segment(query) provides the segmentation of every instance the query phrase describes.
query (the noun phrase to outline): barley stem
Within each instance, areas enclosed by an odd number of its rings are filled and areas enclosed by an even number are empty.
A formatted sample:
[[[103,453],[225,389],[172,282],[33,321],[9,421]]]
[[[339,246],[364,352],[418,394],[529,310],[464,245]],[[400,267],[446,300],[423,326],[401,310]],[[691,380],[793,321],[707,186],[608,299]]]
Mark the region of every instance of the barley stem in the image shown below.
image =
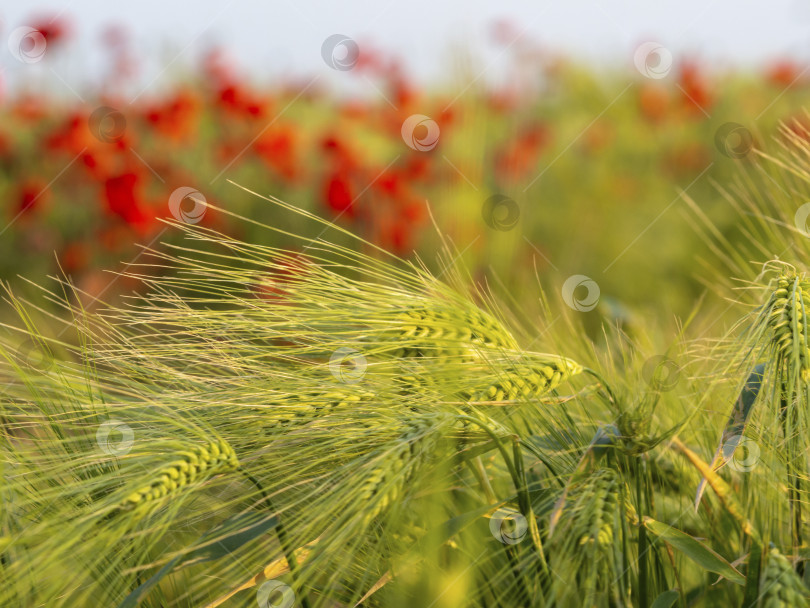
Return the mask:
[[[278,522],[275,528],[276,534],[288,565],[293,585],[295,585],[298,578],[299,572],[298,564],[294,552],[294,548],[290,543],[283,525],[280,513],[277,513],[269,496],[258,479],[240,466],[239,471],[256,487],[270,511],[276,514]],[[301,594],[301,603],[304,608],[311,608],[308,599],[304,591],[303,587],[297,586]]]

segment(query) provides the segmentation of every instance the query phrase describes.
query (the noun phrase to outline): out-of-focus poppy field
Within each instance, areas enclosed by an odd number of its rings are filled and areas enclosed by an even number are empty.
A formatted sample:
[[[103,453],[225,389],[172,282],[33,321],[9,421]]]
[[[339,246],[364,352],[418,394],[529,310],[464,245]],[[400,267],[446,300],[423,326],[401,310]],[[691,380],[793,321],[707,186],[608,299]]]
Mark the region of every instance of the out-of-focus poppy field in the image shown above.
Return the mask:
[[[716,70],[696,56],[675,58],[652,43],[642,44],[623,66],[597,71],[517,35],[508,23],[494,24],[490,34],[508,59],[502,85],[484,85],[460,73],[447,78],[459,86],[422,86],[384,45],[359,45],[349,38],[324,42],[324,58],[342,79],[368,84],[363,95],[345,95],[324,78],[302,74],[263,80],[247,77],[222,48],[213,47],[158,89],[132,87],[139,60],[123,27],[111,27],[102,34],[109,69],[98,86],[79,91],[60,78],[54,66],[74,52],[74,29],[69,17],[32,19],[14,41],[13,57],[32,71],[18,70],[14,87],[4,88],[0,110],[0,187],[4,228],[0,245],[0,277],[13,280],[63,271],[90,297],[132,290],[136,283],[104,273],[137,258],[140,245],[154,246],[169,238],[160,219],[174,216],[256,241],[267,237],[229,219],[228,212],[274,223],[273,208],[231,183],[279,198],[322,216],[405,258],[417,253],[431,265],[443,232],[477,278],[497,280],[514,293],[538,275],[552,288],[573,273],[590,277],[600,285],[603,303],[643,308],[654,304],[683,314],[703,289],[691,274],[706,248],[686,199],[691,199],[721,230],[735,239],[737,219],[717,184],[727,183],[754,159],[757,142],[780,138],[780,123],[804,137],[809,120],[801,108],[810,91],[805,66],[787,57],[756,71]]]

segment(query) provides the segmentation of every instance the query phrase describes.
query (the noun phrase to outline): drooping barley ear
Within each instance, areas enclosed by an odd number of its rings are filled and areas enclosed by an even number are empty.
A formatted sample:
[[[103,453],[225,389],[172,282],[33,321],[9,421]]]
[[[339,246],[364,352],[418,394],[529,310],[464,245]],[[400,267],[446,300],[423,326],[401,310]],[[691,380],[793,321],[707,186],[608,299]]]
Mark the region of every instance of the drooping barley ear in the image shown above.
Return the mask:
[[[215,474],[239,468],[239,462],[233,449],[223,440],[212,442],[205,446],[197,446],[185,451],[181,451],[176,454],[179,458],[155,473],[151,481],[129,494],[120,504],[120,510],[127,510],[149,508],[165,497],[177,494],[190,484]]]
[[[375,397],[375,393],[357,389],[355,390],[331,390],[327,392],[308,394],[286,395],[277,408],[270,408],[264,419],[266,426],[274,428],[306,423],[339,409],[343,409],[369,401]]]
[[[553,390],[563,382],[582,371],[583,367],[573,361],[560,357],[549,358],[538,362],[521,363],[508,367],[501,373],[501,377],[481,388],[464,391],[462,397],[471,402],[491,402],[512,401],[520,399],[527,399],[541,396]]]
[[[574,533],[580,545],[594,544],[600,549],[605,549],[613,545],[613,534],[615,518],[618,511],[620,492],[619,482],[616,473],[610,469],[601,469],[592,474],[585,482],[577,502],[581,510],[577,515],[574,525]]]
[[[807,382],[810,378],[810,343],[806,319],[810,306],[810,282],[798,275],[781,275],[777,281],[776,289],[771,293],[766,308],[766,323],[771,332],[770,344],[776,358],[791,365],[797,365],[800,372],[801,381]]]
[[[433,455],[442,434],[437,430],[435,417],[424,419],[418,418],[405,423],[403,432],[392,446],[386,446],[374,461],[375,467],[365,478],[358,492],[358,504],[365,505],[369,508],[363,520],[366,525],[400,498],[406,485],[413,480],[416,473]]]
[[[516,341],[509,331],[495,317],[472,305],[449,304],[445,308],[435,304],[416,306],[404,312],[397,313],[389,322],[394,329],[394,335],[391,341],[396,346],[391,355],[395,357],[428,357],[438,359],[453,359],[460,360],[476,358],[476,349],[482,348],[513,349],[517,348]]]
[[[616,552],[622,541],[615,536],[622,534],[621,517],[629,518],[624,493],[624,486],[615,470],[608,468],[602,468],[594,471],[571,487],[569,501],[562,511],[558,526],[560,531],[555,534],[550,556],[553,568],[569,568],[577,573],[577,586],[573,588],[565,583],[557,590],[560,598],[574,592],[583,606],[600,605],[597,595],[608,591],[616,582]]]
[[[804,434],[797,426],[799,415],[794,397],[803,395],[804,391],[799,389],[800,383],[806,384],[810,379],[810,341],[808,337],[807,316],[810,309],[810,282],[803,276],[791,272],[780,275],[771,294],[765,311],[770,340],[771,358],[775,363],[776,383],[780,391],[780,402],[781,422],[786,440],[785,448],[791,519],[791,531],[794,549],[802,544],[802,506],[800,496],[802,492],[803,465],[799,454],[805,450],[800,439]]]
[[[771,547],[767,556],[767,560],[760,583],[760,600],[758,605],[762,608],[789,607],[806,607],[810,605],[808,601],[808,590],[795,572],[791,563],[776,547]]]

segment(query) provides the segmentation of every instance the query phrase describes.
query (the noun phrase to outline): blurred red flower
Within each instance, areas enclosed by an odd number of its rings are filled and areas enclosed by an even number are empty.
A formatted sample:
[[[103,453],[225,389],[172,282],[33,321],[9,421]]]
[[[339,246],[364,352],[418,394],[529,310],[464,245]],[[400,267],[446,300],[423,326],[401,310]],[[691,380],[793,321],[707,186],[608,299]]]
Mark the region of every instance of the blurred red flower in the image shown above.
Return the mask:
[[[781,88],[787,88],[796,84],[803,72],[795,62],[790,60],[781,60],[772,64],[767,70],[766,75],[769,82]]]
[[[51,18],[45,17],[41,17],[30,22],[30,26],[40,32],[45,39],[48,46],[59,44],[68,38],[72,28],[71,24],[65,19],[57,15]]]
[[[239,83],[232,82],[225,85],[219,90],[218,97],[218,103],[221,108],[226,111],[238,115],[257,118],[265,116],[269,110],[269,101],[260,98]]]
[[[495,169],[497,177],[502,180],[513,181],[524,179],[536,171],[541,154],[550,141],[550,131],[545,125],[539,123],[524,127],[516,137],[495,153]]]
[[[680,89],[683,94],[682,100],[682,107],[690,114],[696,117],[705,117],[706,113],[710,112],[714,100],[704,76],[696,62],[688,61],[683,63],[680,70],[679,83]]]
[[[61,252],[59,256],[59,261],[62,268],[66,273],[75,273],[84,269],[87,265],[90,256],[87,244],[80,241],[76,241],[67,244]]]
[[[353,216],[354,212],[354,189],[350,178],[347,172],[343,170],[337,170],[329,175],[325,181],[324,190],[324,197],[327,204],[330,209],[339,213]]]
[[[644,83],[639,93],[639,107],[643,116],[652,122],[662,122],[670,112],[670,96],[668,91],[662,85],[651,83]]]
[[[294,179],[298,173],[296,157],[297,145],[297,132],[292,126],[280,126],[274,130],[263,133],[254,144],[253,148],[256,153],[268,166],[285,179],[290,180]]]
[[[146,111],[146,119],[159,133],[172,140],[177,142],[190,139],[197,133],[198,120],[201,107],[201,103],[197,96],[189,89],[185,88],[176,92],[163,103],[154,105]]]
[[[17,213],[28,213],[45,202],[48,191],[46,184],[38,180],[25,181],[21,186],[18,197]]]
[[[155,222],[155,218],[144,209],[144,203],[141,193],[141,177],[135,172],[126,172],[119,175],[106,179],[104,183],[104,202],[111,213],[121,218],[134,229],[140,233],[146,233]]]

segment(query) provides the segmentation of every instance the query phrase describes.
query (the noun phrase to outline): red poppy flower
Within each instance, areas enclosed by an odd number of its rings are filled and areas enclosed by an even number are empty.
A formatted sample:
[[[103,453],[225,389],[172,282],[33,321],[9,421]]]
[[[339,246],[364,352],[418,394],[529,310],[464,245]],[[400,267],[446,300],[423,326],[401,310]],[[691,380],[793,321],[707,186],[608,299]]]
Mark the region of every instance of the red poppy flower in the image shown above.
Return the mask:
[[[644,117],[652,122],[659,122],[663,120],[669,112],[670,106],[669,94],[666,89],[659,85],[645,83],[642,87],[639,96],[639,105],[641,112]]]
[[[59,256],[59,262],[63,270],[67,273],[75,273],[84,269],[87,265],[89,258],[89,253],[87,244],[80,241],[67,244]]]
[[[67,38],[72,28],[69,22],[57,16],[52,18],[43,17],[31,22],[29,26],[37,30],[45,39],[48,46],[60,43]]]
[[[802,71],[796,63],[790,60],[781,60],[771,65],[767,71],[766,76],[769,82],[783,89],[795,85]]]
[[[296,132],[291,126],[284,126],[265,133],[254,143],[254,149],[256,153],[268,166],[285,179],[290,180],[295,178],[297,174],[297,164],[296,159],[297,141]]]
[[[338,170],[327,177],[324,189],[324,198],[329,208],[341,214],[345,213],[352,217],[354,212],[353,208],[355,199],[353,186],[347,172]]]
[[[104,200],[109,211],[113,214],[121,218],[140,233],[146,233],[155,220],[144,208],[140,190],[140,176],[133,172],[127,172],[107,179],[104,183]]]
[[[230,82],[222,87],[219,92],[218,101],[219,106],[224,110],[237,115],[259,118],[266,115],[269,110],[269,102],[258,97],[240,84],[234,82]]]
[[[146,120],[153,125],[158,132],[170,139],[176,141],[187,139],[196,134],[200,109],[200,102],[196,95],[189,89],[184,89],[177,92],[164,103],[152,106],[146,113]]]
[[[682,107],[689,113],[696,117],[705,117],[706,113],[710,112],[714,100],[706,81],[697,64],[693,62],[686,62],[681,66],[679,83],[682,94]]]
[[[38,181],[27,181],[22,184],[19,194],[17,212],[22,213],[28,213],[32,211],[37,207],[44,203],[48,194],[47,185]]]

